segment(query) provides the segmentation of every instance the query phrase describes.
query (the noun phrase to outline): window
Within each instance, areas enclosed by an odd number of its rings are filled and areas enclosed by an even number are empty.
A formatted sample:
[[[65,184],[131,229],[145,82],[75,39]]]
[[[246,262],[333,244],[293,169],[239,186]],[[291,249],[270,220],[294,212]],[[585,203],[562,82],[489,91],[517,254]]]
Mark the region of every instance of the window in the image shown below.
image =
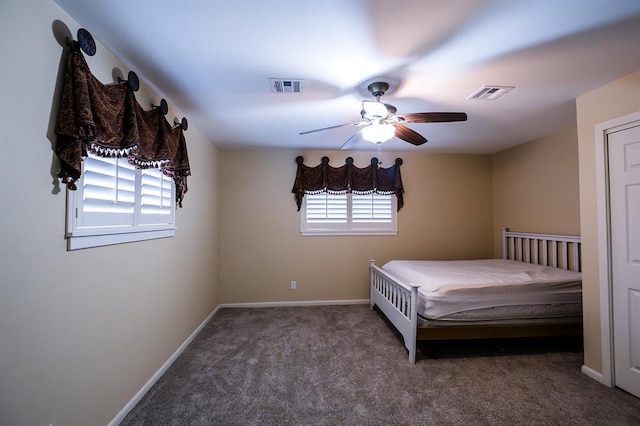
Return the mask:
[[[366,194],[341,194],[321,193],[319,194],[305,194],[303,201],[303,207],[301,211],[301,235],[397,235],[396,208],[396,195]]]
[[[175,190],[173,180],[161,173],[159,169],[137,169],[125,159],[107,158],[98,157],[90,154],[83,162],[83,172],[76,191],[68,191],[67,234],[69,250],[173,236],[175,232]]]

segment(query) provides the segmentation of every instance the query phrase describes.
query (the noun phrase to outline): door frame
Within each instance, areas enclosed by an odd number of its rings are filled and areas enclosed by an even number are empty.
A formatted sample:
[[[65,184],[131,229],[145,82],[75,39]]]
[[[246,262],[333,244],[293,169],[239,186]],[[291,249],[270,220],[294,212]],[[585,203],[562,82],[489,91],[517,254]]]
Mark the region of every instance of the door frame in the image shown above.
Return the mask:
[[[640,111],[597,124],[595,128],[596,183],[597,218],[599,281],[600,311],[601,321],[602,373],[597,379],[602,383],[611,387],[615,386],[614,377],[613,334],[613,317],[611,254],[610,211],[608,160],[608,134],[617,131],[640,124]]]

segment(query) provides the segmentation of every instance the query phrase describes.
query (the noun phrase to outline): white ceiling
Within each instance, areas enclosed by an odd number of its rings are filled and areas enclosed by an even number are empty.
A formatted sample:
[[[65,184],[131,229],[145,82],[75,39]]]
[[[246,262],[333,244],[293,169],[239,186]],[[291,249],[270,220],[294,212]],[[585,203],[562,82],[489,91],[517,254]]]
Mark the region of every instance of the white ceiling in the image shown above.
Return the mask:
[[[390,150],[418,149],[433,152],[470,153],[494,153],[575,125],[575,97],[640,68],[640,0],[190,0],[55,0],[64,10],[118,56],[147,83],[179,109],[220,148],[264,148],[337,149],[358,129],[350,126],[301,136],[299,132],[360,120],[361,99],[373,99],[366,91],[366,83],[381,78],[393,85],[382,101],[397,106],[398,114],[428,111],[465,111],[470,119],[465,123],[407,124],[430,141],[419,148],[395,138],[383,146]],[[512,91],[495,101],[466,100],[483,85],[516,86]],[[303,79],[303,93],[272,93],[269,78]],[[375,146],[362,141],[354,149],[371,149]]]

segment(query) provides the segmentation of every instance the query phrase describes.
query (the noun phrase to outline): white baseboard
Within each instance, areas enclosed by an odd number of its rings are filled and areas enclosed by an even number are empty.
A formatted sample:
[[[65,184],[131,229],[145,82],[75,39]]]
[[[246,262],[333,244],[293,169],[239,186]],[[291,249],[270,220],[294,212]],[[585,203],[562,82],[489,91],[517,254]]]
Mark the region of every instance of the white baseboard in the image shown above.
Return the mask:
[[[143,397],[168,369],[182,353],[198,334],[217,312],[221,306],[219,306],[214,309],[186,340],[181,345],[150,379],[108,424],[108,426],[117,426]]]
[[[239,303],[227,303],[219,305],[219,308],[255,308],[278,307],[293,307],[316,306],[341,305],[370,304],[370,299],[353,299],[351,300],[330,300],[308,301],[292,301],[270,302]]]
[[[607,386],[609,386],[604,380],[603,374],[600,373],[590,368],[585,365],[584,364],[581,368],[582,373],[590,377]]]

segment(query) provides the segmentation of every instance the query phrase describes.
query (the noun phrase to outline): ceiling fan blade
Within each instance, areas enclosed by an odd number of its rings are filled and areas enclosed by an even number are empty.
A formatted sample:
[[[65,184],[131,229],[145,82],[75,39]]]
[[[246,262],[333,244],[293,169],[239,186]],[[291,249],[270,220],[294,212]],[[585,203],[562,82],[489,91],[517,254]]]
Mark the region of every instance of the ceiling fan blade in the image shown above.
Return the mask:
[[[362,140],[361,133],[362,132],[358,132],[353,135],[341,146],[340,150],[346,150],[350,149],[356,145],[356,144]]]
[[[423,112],[421,113],[412,113],[397,115],[396,117],[400,118],[402,122],[409,123],[425,123],[444,122],[467,121],[467,114],[463,112]]]
[[[405,141],[417,146],[421,145],[427,142],[427,139],[422,136],[413,130],[407,127],[397,123],[393,123],[396,129],[395,136]]]
[[[300,133],[300,135],[312,133],[331,129],[348,126],[355,126],[360,125],[360,121],[355,123],[349,123],[326,127],[303,132]]]

